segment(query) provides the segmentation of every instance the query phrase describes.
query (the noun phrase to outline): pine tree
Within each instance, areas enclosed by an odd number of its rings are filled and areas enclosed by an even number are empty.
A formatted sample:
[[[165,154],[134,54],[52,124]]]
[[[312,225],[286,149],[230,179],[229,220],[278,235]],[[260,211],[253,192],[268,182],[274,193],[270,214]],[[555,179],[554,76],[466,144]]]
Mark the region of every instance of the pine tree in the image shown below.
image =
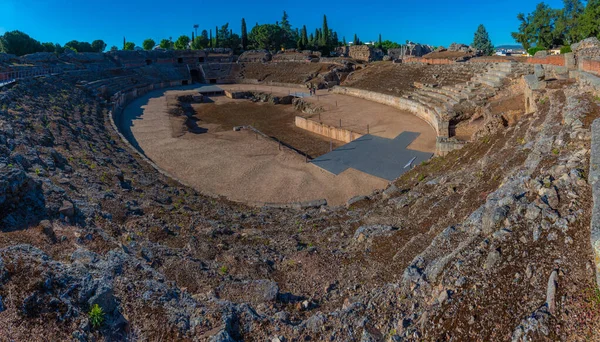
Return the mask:
[[[246,23],[244,18],[242,18],[241,29],[241,37],[242,49],[245,50],[246,50],[248,43],[248,37]]]
[[[494,52],[494,48],[490,39],[488,33],[483,25],[480,25],[474,35],[473,46],[476,50],[482,51],[483,55],[490,55]]]

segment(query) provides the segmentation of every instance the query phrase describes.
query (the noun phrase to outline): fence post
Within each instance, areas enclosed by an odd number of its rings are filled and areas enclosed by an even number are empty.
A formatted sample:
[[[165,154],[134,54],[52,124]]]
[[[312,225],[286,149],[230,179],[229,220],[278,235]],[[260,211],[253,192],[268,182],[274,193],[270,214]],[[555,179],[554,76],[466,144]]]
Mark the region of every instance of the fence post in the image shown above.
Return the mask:
[[[369,124],[367,124],[367,134],[369,134],[370,133]]]

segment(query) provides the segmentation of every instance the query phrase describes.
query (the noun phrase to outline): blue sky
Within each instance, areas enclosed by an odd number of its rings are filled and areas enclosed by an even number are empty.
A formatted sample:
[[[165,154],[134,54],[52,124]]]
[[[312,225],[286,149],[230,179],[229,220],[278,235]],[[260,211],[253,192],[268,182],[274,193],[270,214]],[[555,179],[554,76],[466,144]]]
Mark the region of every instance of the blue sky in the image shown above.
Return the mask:
[[[451,42],[470,43],[478,24],[485,24],[494,45],[515,43],[509,34],[519,26],[515,16],[520,12],[530,13],[539,1],[520,0],[488,1],[463,0],[395,1],[310,1],[220,0],[206,1],[104,0],[100,1],[84,0],[0,0],[0,34],[13,30],[20,30],[43,42],[56,42],[63,44],[70,40],[89,41],[102,38],[109,46],[122,46],[123,36],[140,46],[145,38],[152,38],[157,41],[170,36],[174,39],[183,34],[191,35],[194,23],[207,29],[229,22],[233,31],[239,33],[241,17],[245,17],[249,30],[257,23],[273,23],[280,20],[283,10],[287,11],[292,27],[300,27],[305,23],[310,32],[321,26],[323,13],[327,15],[329,27],[337,31],[341,40],[344,35],[349,42],[356,32],[362,41],[376,40],[380,32],[385,39],[401,42],[408,40],[427,44],[448,46]],[[549,5],[556,8],[561,7],[562,0],[546,0]]]

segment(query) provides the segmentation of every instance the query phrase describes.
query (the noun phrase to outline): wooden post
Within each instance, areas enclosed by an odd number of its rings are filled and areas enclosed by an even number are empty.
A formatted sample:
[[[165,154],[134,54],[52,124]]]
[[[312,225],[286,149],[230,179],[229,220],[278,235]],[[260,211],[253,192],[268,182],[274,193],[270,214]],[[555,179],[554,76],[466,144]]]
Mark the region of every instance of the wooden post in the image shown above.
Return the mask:
[[[342,125],[342,121],[340,118],[339,122],[339,126],[341,129]]]
[[[369,134],[369,124],[367,124],[367,134]]]

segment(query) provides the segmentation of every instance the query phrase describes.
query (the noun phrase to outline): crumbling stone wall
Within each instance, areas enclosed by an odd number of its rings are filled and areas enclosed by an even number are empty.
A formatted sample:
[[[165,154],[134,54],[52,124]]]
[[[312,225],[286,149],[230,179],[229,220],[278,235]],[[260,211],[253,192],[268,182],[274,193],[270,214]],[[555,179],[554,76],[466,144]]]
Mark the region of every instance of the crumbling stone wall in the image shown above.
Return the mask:
[[[356,60],[370,62],[374,60],[375,60],[375,55],[371,46],[365,45],[357,45],[355,46],[351,46],[350,45],[348,54],[350,58],[352,58]]]
[[[273,62],[305,62],[309,61],[314,57],[319,58],[311,51],[305,50],[307,51],[298,51],[295,49],[290,49],[285,51],[279,51],[271,57]]]
[[[262,62],[262,63],[270,61],[272,57],[271,53],[267,50],[250,50],[244,52],[239,56],[238,61],[242,63],[247,62]]]

